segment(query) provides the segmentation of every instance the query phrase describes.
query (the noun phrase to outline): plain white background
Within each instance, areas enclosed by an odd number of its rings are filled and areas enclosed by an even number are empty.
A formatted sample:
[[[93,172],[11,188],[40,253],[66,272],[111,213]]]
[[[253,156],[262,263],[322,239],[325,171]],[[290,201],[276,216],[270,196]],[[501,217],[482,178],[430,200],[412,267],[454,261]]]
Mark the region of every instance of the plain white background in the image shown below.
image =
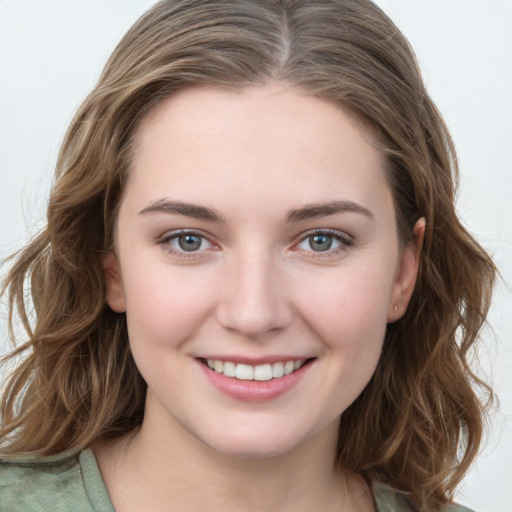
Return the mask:
[[[456,143],[462,171],[461,190],[458,205],[461,217],[478,239],[494,256],[504,280],[498,284],[490,320],[493,330],[485,331],[481,359],[482,371],[491,378],[501,402],[492,417],[489,439],[477,463],[465,480],[458,495],[458,500],[480,512],[512,512],[512,506],[512,236],[512,0],[378,0],[378,4],[386,11],[410,40],[417,54],[430,92],[445,118]],[[153,0],[0,0],[0,261],[19,247],[42,226],[48,193],[60,141],[76,108],[94,84],[106,59],[122,35],[141,13],[153,4]],[[0,321],[0,351],[8,350],[4,317]]]

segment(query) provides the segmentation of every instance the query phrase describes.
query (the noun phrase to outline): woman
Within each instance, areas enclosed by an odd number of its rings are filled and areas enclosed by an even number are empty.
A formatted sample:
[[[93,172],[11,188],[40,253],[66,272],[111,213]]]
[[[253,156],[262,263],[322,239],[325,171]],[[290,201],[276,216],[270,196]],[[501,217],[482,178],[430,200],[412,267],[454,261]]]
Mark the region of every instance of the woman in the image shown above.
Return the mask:
[[[487,311],[494,274],[493,262],[458,222],[453,202],[456,161],[448,132],[426,92],[409,45],[389,19],[369,1],[182,1],[162,1],[139,20],[115,49],[97,85],[73,119],[61,151],[45,229],[17,258],[6,282],[12,305],[25,321],[30,340],[12,355],[27,354],[8,382],[2,405],[1,510],[174,510],[275,508],[285,510],[463,510],[449,504],[453,491],[477,453],[482,429],[482,406],[471,384],[481,384],[468,367],[466,354],[475,341]],[[28,276],[37,320],[31,330],[22,291]]]

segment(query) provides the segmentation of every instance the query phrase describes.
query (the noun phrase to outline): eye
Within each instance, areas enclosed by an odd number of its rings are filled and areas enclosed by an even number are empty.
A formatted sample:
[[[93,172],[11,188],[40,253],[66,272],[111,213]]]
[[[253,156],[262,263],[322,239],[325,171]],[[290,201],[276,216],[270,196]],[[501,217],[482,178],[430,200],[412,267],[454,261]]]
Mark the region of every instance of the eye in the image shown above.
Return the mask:
[[[340,232],[326,231],[315,231],[317,232],[310,233],[305,236],[296,247],[300,250],[310,251],[317,253],[335,253],[353,244],[350,237]]]
[[[193,253],[209,249],[215,246],[204,236],[196,232],[183,231],[171,233],[164,237],[160,242],[163,245],[171,252],[178,253]]]
[[[307,243],[312,250],[321,252],[329,250],[332,246],[335,241],[332,236],[323,234],[319,234],[317,235],[310,236],[306,239]]]

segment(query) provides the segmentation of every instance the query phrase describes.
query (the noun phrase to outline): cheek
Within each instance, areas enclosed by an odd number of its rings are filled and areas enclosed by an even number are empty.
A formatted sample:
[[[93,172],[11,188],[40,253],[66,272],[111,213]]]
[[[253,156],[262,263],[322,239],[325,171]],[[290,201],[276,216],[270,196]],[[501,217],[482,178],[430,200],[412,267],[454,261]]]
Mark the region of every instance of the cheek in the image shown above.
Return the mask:
[[[126,301],[126,311],[130,342],[135,350],[137,345],[169,347],[171,345],[176,347],[191,336],[211,310],[212,304],[212,288],[206,289],[199,284],[203,282],[200,269],[174,268],[168,265],[158,264],[154,261],[138,261],[130,265],[130,269],[145,269],[139,272],[124,274],[123,278]]]
[[[360,270],[352,268],[350,272],[341,270],[337,273],[331,273],[323,279],[316,278],[304,284],[304,288],[311,291],[307,296],[307,300],[303,299],[299,308],[306,323],[314,330],[328,352],[337,360],[348,380],[353,379],[358,380],[358,373],[363,381],[370,378],[379,360],[386,331],[388,306],[391,292],[391,283],[390,272],[378,267],[366,267]]]
[[[322,370],[322,386],[327,390],[325,394],[318,393],[318,403],[330,410],[333,418],[339,416],[357,399],[373,376],[381,355],[387,325],[386,316],[390,285],[388,281],[379,279],[379,273],[368,271],[364,273],[343,273],[325,280],[317,279],[309,284],[312,291],[307,302],[300,304],[303,319],[316,338],[321,343],[323,359],[326,363]]]
[[[314,324],[324,326],[330,331],[337,331],[346,335],[355,335],[376,330],[380,332],[386,327],[386,320],[392,285],[388,269],[387,273],[366,268],[359,271],[351,269],[347,272],[341,271],[337,273],[326,274],[323,279],[316,276],[304,283],[302,288],[307,289],[308,293],[299,298],[302,304],[301,308]]]

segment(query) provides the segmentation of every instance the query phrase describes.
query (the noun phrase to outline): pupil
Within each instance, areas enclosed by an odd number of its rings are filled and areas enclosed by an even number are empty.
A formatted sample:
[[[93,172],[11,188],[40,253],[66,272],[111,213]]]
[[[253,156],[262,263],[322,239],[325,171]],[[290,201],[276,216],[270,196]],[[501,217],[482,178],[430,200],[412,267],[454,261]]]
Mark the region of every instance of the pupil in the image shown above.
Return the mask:
[[[325,251],[329,249],[332,245],[332,237],[325,235],[316,235],[311,237],[309,243],[312,250],[319,251]]]
[[[201,237],[194,235],[188,234],[190,235],[181,235],[178,240],[179,245],[182,250],[190,252],[190,251],[194,251],[200,248],[201,242]]]

